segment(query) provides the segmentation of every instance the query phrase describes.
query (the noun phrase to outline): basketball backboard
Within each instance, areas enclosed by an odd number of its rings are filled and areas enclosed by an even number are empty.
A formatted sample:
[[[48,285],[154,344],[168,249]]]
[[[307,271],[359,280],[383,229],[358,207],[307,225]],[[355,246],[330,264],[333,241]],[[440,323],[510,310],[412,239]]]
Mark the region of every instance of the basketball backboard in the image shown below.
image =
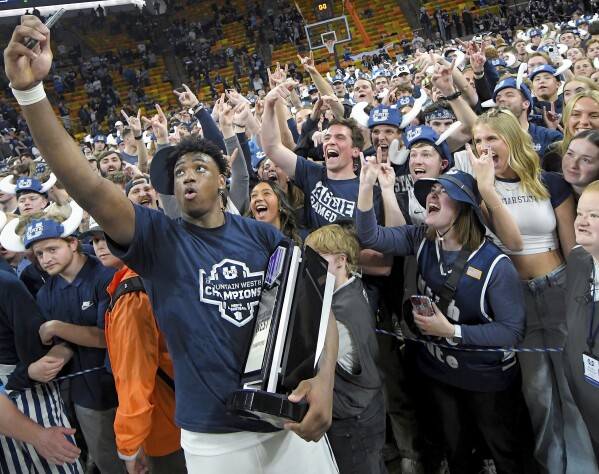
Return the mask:
[[[333,40],[335,44],[337,44],[351,41],[351,33],[346,15],[327,20],[305,25],[306,36],[308,40],[308,46],[310,50],[315,50],[327,47],[325,42]]]

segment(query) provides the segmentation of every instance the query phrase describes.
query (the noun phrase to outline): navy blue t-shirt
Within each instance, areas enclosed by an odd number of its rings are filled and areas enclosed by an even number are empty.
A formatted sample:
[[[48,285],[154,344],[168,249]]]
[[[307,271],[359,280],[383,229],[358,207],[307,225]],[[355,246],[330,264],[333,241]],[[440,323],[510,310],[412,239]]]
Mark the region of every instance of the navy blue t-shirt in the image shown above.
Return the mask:
[[[297,156],[294,182],[304,192],[308,206],[308,212],[306,217],[309,227],[313,229],[319,228],[333,223],[340,219],[355,219],[359,189],[359,178],[340,180],[329,179],[324,165]],[[374,186],[374,204],[378,222],[382,223],[384,219],[380,188]]]
[[[135,235],[132,242],[126,250],[107,238],[111,251],[141,276],[152,305],[157,322],[165,337],[174,364],[176,395],[176,424],[185,430],[206,433],[222,433],[242,431],[272,431],[273,427],[267,423],[247,420],[226,413],[226,402],[229,395],[240,387],[240,381],[253,330],[253,322],[259,301],[264,275],[270,255],[284,236],[270,224],[226,213],[225,225],[215,228],[202,228],[179,219],[172,220],[161,213],[136,205]]]
[[[94,257],[89,256],[73,282],[69,283],[59,275],[51,276],[37,293],[37,301],[45,320],[58,320],[81,326],[95,326],[103,330],[105,326],[105,314],[111,298],[106,290],[115,273],[115,269],[103,266],[99,260]],[[95,410],[105,410],[116,407],[118,403],[113,376],[103,368],[71,379],[71,397],[74,403],[83,407]],[[68,374],[105,365],[106,349],[87,347],[70,344],[75,353],[65,369]]]
[[[533,147],[540,157],[543,155],[548,145],[554,142],[562,140],[563,136],[561,132],[544,127],[533,124],[535,123],[530,123],[528,132],[532,139],[532,143]]]

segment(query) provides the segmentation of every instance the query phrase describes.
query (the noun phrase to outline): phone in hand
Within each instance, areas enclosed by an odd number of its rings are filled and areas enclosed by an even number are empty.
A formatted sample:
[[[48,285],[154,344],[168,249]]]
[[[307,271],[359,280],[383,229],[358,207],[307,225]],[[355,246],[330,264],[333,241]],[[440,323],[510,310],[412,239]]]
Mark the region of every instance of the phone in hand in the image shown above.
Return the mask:
[[[423,316],[434,316],[434,310],[431,298],[427,296],[423,295],[412,295],[410,298],[411,303],[415,311],[419,314]]]
[[[54,25],[66,11],[63,7],[55,13],[46,21],[45,26],[50,30]],[[28,49],[32,49],[38,44],[38,40],[31,38],[24,44]]]

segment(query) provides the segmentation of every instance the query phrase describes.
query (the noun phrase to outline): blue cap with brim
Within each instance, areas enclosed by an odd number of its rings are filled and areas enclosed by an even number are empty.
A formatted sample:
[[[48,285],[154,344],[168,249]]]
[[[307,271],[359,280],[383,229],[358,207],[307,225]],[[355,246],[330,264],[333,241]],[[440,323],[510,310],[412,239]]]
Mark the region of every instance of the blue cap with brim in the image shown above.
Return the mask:
[[[41,240],[56,238],[62,238],[62,234],[64,233],[64,226],[52,219],[42,218],[33,220],[27,224],[24,236],[23,237],[23,243],[26,249],[27,249],[34,243]]]
[[[503,59],[499,58],[494,58],[490,60],[490,62],[491,64],[496,67],[507,67],[507,64]]]
[[[159,193],[167,195],[174,195],[174,166],[176,161],[176,157],[170,157],[175,148],[174,146],[167,146],[157,151],[152,159],[150,169],[150,179],[155,190]]]
[[[414,105],[415,101],[414,97],[410,96],[402,96],[397,99],[396,106],[399,108],[404,107],[409,105],[412,106]]]
[[[22,177],[17,179],[16,186],[15,190],[17,194],[27,192],[34,192],[39,194],[43,194],[47,196],[47,193],[42,192],[42,185],[39,180],[33,177]]]
[[[481,199],[478,190],[476,181],[472,175],[458,170],[452,170],[435,178],[422,178],[417,180],[414,184],[414,194],[417,200],[422,207],[426,208],[426,199],[434,183],[440,183],[449,197],[456,201],[463,202],[473,207],[480,226],[484,229],[485,227],[480,208]]]
[[[448,160],[448,168],[453,166],[453,156],[446,142],[445,141],[440,144],[436,143],[439,137],[435,131],[430,126],[414,126],[406,129],[405,133],[403,135],[403,141],[407,149],[409,149],[415,144],[419,142],[425,142],[435,148],[441,156],[442,159]]]
[[[252,169],[257,170],[262,162],[267,158],[266,154],[263,150],[259,149],[252,157]]]
[[[539,29],[534,29],[530,31],[529,36],[531,38],[532,38],[536,36],[542,36],[542,31]]]
[[[493,91],[492,100],[495,101],[497,94],[501,91],[505,89],[512,88],[520,91],[529,102],[530,102],[529,111],[531,111],[533,107],[533,98],[531,92],[525,84],[520,84],[520,88],[518,90],[517,84],[517,80],[513,78],[506,78],[498,83]]]
[[[337,71],[337,72],[333,78],[332,77],[332,82],[333,84],[341,82],[344,82],[344,75],[339,71]]]
[[[535,76],[541,73],[545,72],[550,74],[553,76],[555,76],[557,72],[555,68],[549,65],[545,64],[544,65],[540,65],[534,68],[531,72],[529,76],[529,80],[533,81]]]
[[[388,106],[379,105],[371,110],[368,120],[367,128],[372,128],[377,125],[390,125],[398,128],[403,118],[397,108],[393,108]]]
[[[93,142],[95,143],[98,142],[102,142],[107,143],[107,137],[103,135],[96,135],[94,138]]]

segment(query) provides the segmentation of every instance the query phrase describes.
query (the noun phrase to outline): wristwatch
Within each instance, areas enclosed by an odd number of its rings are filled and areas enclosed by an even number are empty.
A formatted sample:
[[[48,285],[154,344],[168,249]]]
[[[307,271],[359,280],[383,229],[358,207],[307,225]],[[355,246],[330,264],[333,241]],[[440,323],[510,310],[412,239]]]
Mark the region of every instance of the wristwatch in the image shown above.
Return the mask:
[[[194,115],[193,116],[197,115],[198,112],[204,108],[204,106],[202,102],[199,102],[197,105],[192,108],[189,109],[190,114]]]
[[[457,324],[455,325],[454,326],[454,334],[452,340],[453,344],[458,344],[462,343],[462,335],[461,326]]]

